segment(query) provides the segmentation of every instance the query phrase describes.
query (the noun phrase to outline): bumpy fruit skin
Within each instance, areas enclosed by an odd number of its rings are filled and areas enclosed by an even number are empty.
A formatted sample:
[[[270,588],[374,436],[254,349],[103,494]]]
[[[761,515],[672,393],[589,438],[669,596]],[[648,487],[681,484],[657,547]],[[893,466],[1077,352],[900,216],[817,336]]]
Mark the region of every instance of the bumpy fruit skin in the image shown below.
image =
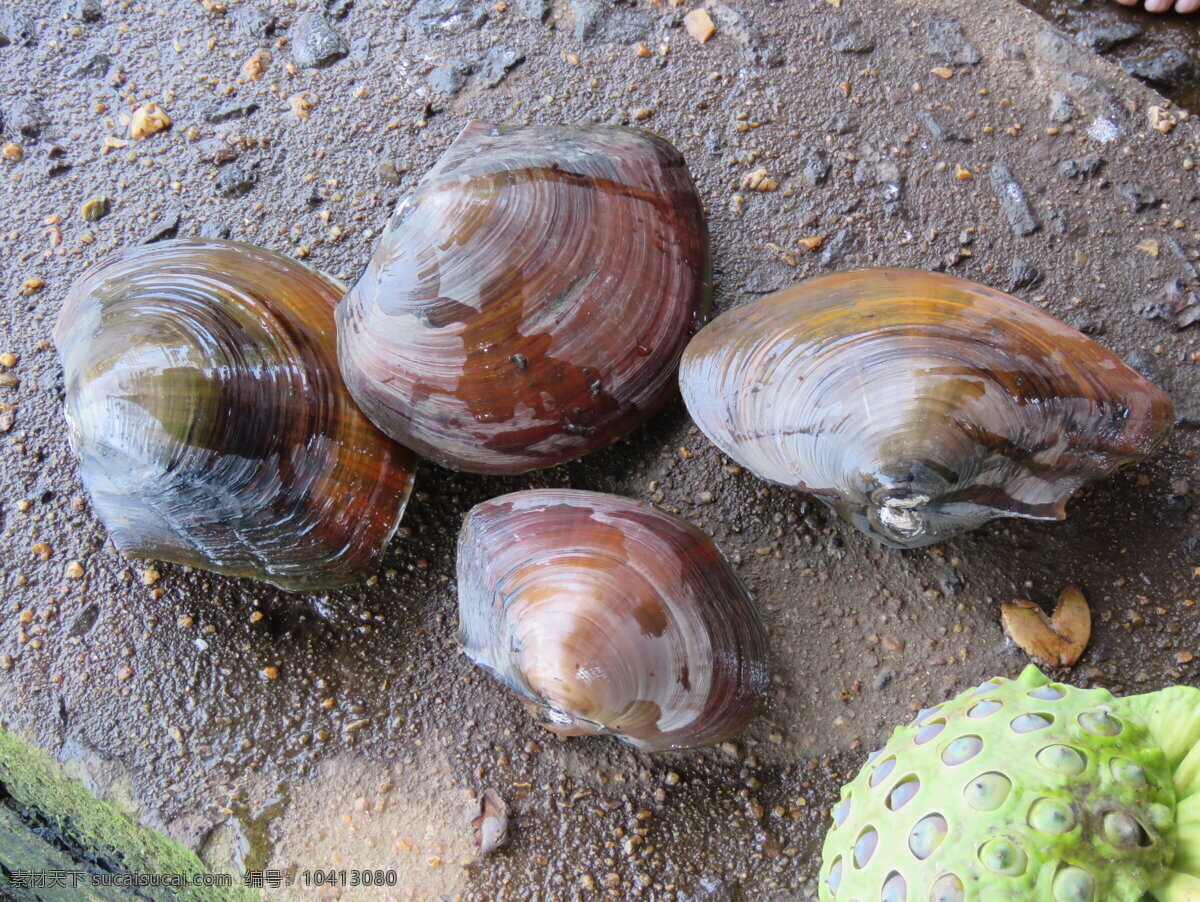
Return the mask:
[[[884,749],[871,755],[861,773],[844,788],[825,842],[819,892],[822,902],[1001,902],[1136,902],[1175,876],[1169,867],[1176,855],[1176,792],[1171,761],[1138,714],[1144,709],[1101,690],[1085,690],[1053,682],[1032,666],[1018,680],[994,679],[918,716],[913,724],[898,728]]]

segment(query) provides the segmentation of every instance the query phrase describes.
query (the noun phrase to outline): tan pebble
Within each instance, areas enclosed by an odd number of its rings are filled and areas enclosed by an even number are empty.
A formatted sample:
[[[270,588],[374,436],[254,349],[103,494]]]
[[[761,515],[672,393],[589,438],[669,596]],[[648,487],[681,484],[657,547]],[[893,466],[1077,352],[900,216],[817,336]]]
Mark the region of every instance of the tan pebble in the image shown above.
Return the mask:
[[[310,92],[301,92],[291,95],[288,99],[289,106],[293,114],[301,121],[307,121],[310,116],[310,112],[316,102],[316,95]]]
[[[9,654],[5,653],[6,654],[0,654],[0,668],[7,670],[11,669],[13,667],[14,661],[13,657]]]
[[[681,781],[681,776],[676,772],[670,771],[666,774],[665,781],[667,785],[674,786],[678,785]]]
[[[653,116],[654,110],[645,106],[631,111],[631,115],[634,120],[643,121]]]
[[[271,680],[276,679],[279,675],[279,668],[275,666],[269,666],[262,669],[261,674],[267,679]]]
[[[697,8],[688,13],[684,18],[684,25],[690,36],[699,43],[703,44],[713,37],[716,32],[716,28],[708,11],[702,8]]]
[[[80,208],[80,212],[84,219],[88,221],[97,221],[107,216],[111,208],[111,203],[108,197],[101,196],[96,196],[89,199],[82,204]]]
[[[955,164],[955,178],[961,180],[973,180],[973,174],[970,169],[960,164]]]
[[[759,167],[743,176],[740,184],[741,190],[754,190],[764,192],[775,191],[778,187],[778,181],[770,177],[766,167]]]
[[[645,44],[639,43],[635,47],[635,54],[641,58],[646,58],[651,56],[651,51]]]
[[[824,242],[824,236],[811,236],[800,239],[799,243],[809,251],[813,251],[819,248]]]
[[[241,73],[245,78],[256,81],[260,79],[270,64],[272,57],[270,52],[265,49],[259,49],[248,58],[242,66]]]
[[[126,666],[120,669],[117,673],[118,678],[123,681],[128,681],[133,677],[134,673],[133,668]]]
[[[1144,239],[1138,243],[1137,248],[1141,251],[1149,255],[1154,258],[1158,258],[1160,253],[1160,243],[1154,239]]]
[[[596,882],[594,878],[591,874],[584,874],[580,879],[580,883],[583,888],[590,891],[596,889]]]
[[[953,77],[954,71],[947,67],[935,67],[929,71],[941,79],[949,79]]]
[[[194,619],[189,615],[181,615],[177,621],[177,625],[181,628],[191,628],[194,624]]]
[[[0,152],[6,160],[16,162],[22,160],[23,156],[23,149],[19,144],[10,141],[3,144],[2,148],[0,148]]]
[[[17,509],[22,512],[27,512],[31,508],[32,504],[28,499],[21,499],[16,502]]]
[[[885,635],[882,639],[884,646],[891,651],[896,652],[903,651],[906,645],[905,640],[889,635]]]
[[[152,586],[161,578],[161,573],[155,569],[151,568],[143,571],[142,570],[141,579],[142,584],[146,586]]]
[[[25,609],[20,612],[19,619],[21,623],[31,623],[34,617],[33,611],[29,609]]]
[[[11,368],[16,366],[19,360],[19,356],[9,352],[0,353],[0,366],[7,368]]]
[[[22,284],[21,293],[27,296],[37,293],[45,286],[44,280],[38,275],[27,277]]]
[[[1172,131],[1177,124],[1178,119],[1163,106],[1154,105],[1150,107],[1148,111],[1149,117],[1149,122],[1152,128],[1164,134]]]
[[[16,389],[20,386],[20,379],[15,375],[9,372],[0,373],[0,387]]]
[[[31,549],[32,553],[39,559],[43,561],[49,560],[52,555],[52,549],[49,544],[42,542],[38,542],[33,545]]]
[[[172,725],[169,731],[172,738],[181,743],[184,741],[184,736],[183,732],[179,726]]]
[[[136,139],[143,139],[159,132],[171,126],[171,119],[163,108],[157,102],[148,102],[138,107],[133,113],[130,121],[129,130],[130,136]]]
[[[615,888],[620,886],[620,876],[614,872],[610,872],[603,877],[603,886],[610,888]]]
[[[78,579],[83,577],[84,573],[83,565],[78,560],[73,560],[68,563],[66,567],[65,574],[66,578],[71,579]]]
[[[264,618],[264,614],[259,610],[254,610],[251,614],[249,619],[251,623],[255,623],[260,621]]]

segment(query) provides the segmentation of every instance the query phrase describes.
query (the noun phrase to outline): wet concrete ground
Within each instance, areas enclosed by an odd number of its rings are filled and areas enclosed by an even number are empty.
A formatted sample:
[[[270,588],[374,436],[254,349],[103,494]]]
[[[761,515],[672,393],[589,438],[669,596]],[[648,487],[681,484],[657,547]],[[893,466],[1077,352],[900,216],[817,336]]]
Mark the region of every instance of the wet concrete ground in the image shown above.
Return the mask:
[[[0,643],[0,718],[84,776],[97,795],[123,802],[224,870],[346,868],[396,869],[396,889],[268,889],[266,898],[669,899],[812,899],[825,812],[842,780],[912,711],[993,674],[1016,675],[1027,661],[1000,632],[998,604],[1019,596],[1049,604],[1066,585],[1081,585],[1097,619],[1091,646],[1067,679],[1129,692],[1198,681],[1196,468],[1199,331],[1135,313],[1139,301],[1178,279],[1194,287],[1200,236],[1197,130],[1181,109],[1171,131],[1152,130],[1149,111],[1161,98],[1020,6],[978,0],[709,3],[719,34],[700,46],[679,25],[688,7],[590,2],[329,2],[328,25],[346,41],[299,48],[325,3],[157,1],[52,6],[26,4],[1,16],[4,139],[20,147],[0,161],[5,283],[0,352],[18,357],[0,382],[0,554],[5,559]],[[808,499],[730,472],[676,403],[624,443],[574,464],[512,480],[458,475],[428,465],[377,583],[325,596],[290,597],[268,587],[119,558],[91,513],[63,434],[60,366],[46,342],[69,282],[105,254],[153,236],[220,233],[295,254],[344,280],[355,277],[391,209],[471,117],[507,124],[593,121],[634,123],[668,136],[687,156],[711,217],[718,311],[822,271],[873,264],[941,269],[1016,292],[1096,337],[1163,385],[1179,405],[1178,431],[1163,454],[1081,494],[1063,524],[1001,522],[932,549],[900,554],[879,548]],[[611,739],[562,740],[534,728],[518,702],[456,652],[453,542],[463,513],[486,497],[540,484],[613,491],[652,501],[693,521],[717,540],[756,594],[772,639],[773,684],[759,716],[729,747],[647,757]],[[497,788],[515,815],[509,847],[484,862],[473,862],[469,821],[484,788]],[[1017,235],[992,186],[994,165],[1007,166],[1024,191],[1037,229]],[[171,115],[172,127],[139,142],[128,137],[128,112],[153,98]],[[742,177],[762,165],[780,185],[774,192],[742,190]],[[238,74],[258,49],[272,54],[260,81]],[[96,196],[110,197],[110,214],[88,222],[79,207]],[[319,69],[299,62],[346,52]]]

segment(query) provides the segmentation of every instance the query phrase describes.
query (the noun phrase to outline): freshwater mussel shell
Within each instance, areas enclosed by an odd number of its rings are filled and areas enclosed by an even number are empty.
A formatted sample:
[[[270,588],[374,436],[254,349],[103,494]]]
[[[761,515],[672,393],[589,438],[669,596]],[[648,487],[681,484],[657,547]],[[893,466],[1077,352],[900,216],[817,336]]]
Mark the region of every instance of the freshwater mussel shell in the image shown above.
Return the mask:
[[[231,241],[189,239],[152,244],[112,255],[74,282],[58,320],[54,336],[64,369],[69,440],[80,461],[82,479],[114,543],[126,556],[170,561],[227,574],[263,579],[289,591],[329,589],[364,578],[396,530],[411,487],[415,458],[375,428],[355,406],[338,375],[333,310],[344,289],[339,283],[281,254]]]
[[[762,478],[816,494],[864,532],[893,547],[916,547],[940,541],[997,517],[1063,519],[1067,500],[1082,486],[1149,455],[1168,437],[1174,416],[1168,396],[1108,350],[1044,312],[1004,293],[950,275],[894,269],[870,269],[823,275],[724,313],[697,334],[682,358],[680,380],[684,400],[697,425],[723,451]]]
[[[675,391],[675,372],[683,347],[708,316],[711,288],[708,234],[700,201],[682,157],[665,139],[622,127],[529,127],[507,132],[475,122],[467,127],[393,215],[365,270],[338,308],[340,362],[350,391],[371,419],[397,440],[443,466],[481,473],[512,474],[552,466],[616,441],[653,414]]]
[[[767,640],[759,616],[747,589],[712,541],[696,528],[643,502],[595,492],[547,489],[516,492],[477,505],[467,516],[458,546],[459,640],[465,653],[527,699],[531,711],[548,728],[570,735],[608,733],[646,751],[709,745],[723,740],[747,724],[767,683]]]

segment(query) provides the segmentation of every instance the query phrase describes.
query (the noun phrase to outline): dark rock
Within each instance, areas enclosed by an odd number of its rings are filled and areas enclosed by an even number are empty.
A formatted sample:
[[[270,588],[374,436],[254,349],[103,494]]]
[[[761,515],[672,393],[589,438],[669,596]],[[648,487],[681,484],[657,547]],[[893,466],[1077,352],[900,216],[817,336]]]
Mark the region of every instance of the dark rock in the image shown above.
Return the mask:
[[[176,210],[170,210],[163,214],[157,221],[152,228],[139,242],[143,245],[176,238],[181,221],[181,213]]]
[[[293,30],[292,45],[292,57],[298,67],[305,68],[321,68],[332,64],[346,57],[350,53],[350,48],[338,31],[334,29],[321,11],[314,10],[302,15]]]
[[[211,163],[220,166],[236,161],[239,155],[238,150],[226,141],[218,138],[212,138],[203,141],[196,145],[197,158],[202,162]]]
[[[863,54],[871,52],[875,49],[875,38],[873,34],[860,20],[853,19],[837,27],[831,38],[831,45],[834,50],[842,53]]]
[[[617,7],[595,0],[571,0],[569,7],[575,38],[582,43],[629,43],[646,39],[651,31],[651,20],[645,14],[633,9]]]
[[[1058,171],[1064,178],[1073,179],[1087,179],[1097,174],[1104,166],[1104,159],[1095,153],[1082,158],[1065,160],[1059,164]]]
[[[507,75],[509,71],[524,61],[524,54],[509,48],[493,47],[485,57],[478,71],[477,76],[484,86],[490,88],[496,87]]]
[[[402,177],[393,162],[387,161],[383,161],[378,164],[376,168],[376,172],[379,179],[383,184],[390,186],[399,186]]]
[[[955,128],[936,116],[933,112],[924,110],[919,112],[918,117],[925,126],[933,140],[948,142],[971,143],[972,138],[961,133]]]
[[[824,126],[826,130],[838,135],[844,135],[852,133],[858,129],[859,121],[856,115],[849,113],[845,113],[833,117],[826,122]]]
[[[1074,120],[1078,115],[1078,111],[1070,97],[1066,92],[1059,90],[1051,92],[1048,114],[1049,121],[1057,123],[1064,123]]]
[[[103,15],[99,0],[62,0],[60,7],[63,14],[80,21],[89,23],[99,21]]]
[[[21,47],[29,47],[35,45],[37,38],[37,34],[35,26],[31,17],[10,9],[0,10],[0,47],[14,46]]]
[[[204,121],[215,124],[243,118],[251,115],[259,109],[259,103],[251,101],[236,101],[211,108],[203,114]]]
[[[244,2],[234,7],[230,14],[235,29],[240,33],[249,37],[258,38],[268,38],[275,34],[278,23],[276,16],[250,3]]]
[[[550,12],[550,0],[516,0],[515,5],[517,13],[534,22],[542,22],[547,18]]]
[[[1008,291],[1016,291],[1032,287],[1040,283],[1043,277],[1039,270],[1022,258],[1017,257],[1012,260],[1010,268],[1010,276],[1008,286]]]
[[[24,136],[30,138],[37,138],[46,126],[50,124],[50,117],[40,100],[32,97],[26,97],[16,101],[11,108],[8,120],[10,126]]]
[[[202,225],[197,233],[199,237],[208,238],[228,239],[231,234],[231,230],[228,226],[218,222],[209,221]]]
[[[255,173],[239,166],[230,166],[222,169],[220,174],[216,180],[215,186],[219,195],[228,198],[237,198],[245,195],[254,188],[257,178]]]
[[[330,17],[339,21],[345,19],[351,11],[354,5],[354,0],[326,0],[326,10]]]
[[[1103,54],[1108,52],[1118,45],[1131,40],[1143,34],[1143,29],[1139,26],[1132,23],[1119,23],[1105,26],[1089,26],[1080,31],[1076,36],[1078,41],[1097,53]]]
[[[855,249],[858,243],[857,236],[848,229],[843,229],[837,233],[825,244],[821,256],[820,261],[823,266],[831,266],[838,265],[845,259],[847,255]]]
[[[895,677],[895,670],[888,669],[877,674],[873,681],[873,688],[877,691],[881,690],[891,683]]]
[[[1091,314],[1078,312],[1070,315],[1065,320],[1068,325],[1082,333],[1093,336],[1103,335],[1106,330],[1105,320],[1098,318]]]
[[[458,58],[449,61],[431,70],[427,76],[427,81],[432,91],[437,94],[449,97],[459,92],[465,85],[469,75],[475,71],[478,64],[474,61]]]
[[[727,141],[724,135],[715,130],[710,130],[705,137],[705,148],[708,153],[712,155],[718,155],[727,144]]]
[[[472,0],[418,0],[410,15],[410,21],[418,35],[426,38],[454,36],[481,28],[488,18],[487,4],[481,4]]]
[[[1162,203],[1161,199],[1145,186],[1131,181],[1116,182],[1116,191],[1129,201],[1131,212],[1138,213]]]
[[[75,77],[94,78],[102,78],[107,72],[111,64],[110,56],[102,53],[97,53],[92,56],[75,70],[73,74]]]
[[[1187,328],[1200,320],[1200,294],[1193,290],[1188,290],[1180,280],[1174,280],[1156,294],[1142,299],[1134,304],[1134,311],[1145,318],[1167,321],[1177,329]]]
[[[1120,60],[1119,65],[1130,74],[1159,88],[1170,89],[1179,87],[1184,81],[1197,77],[1197,67],[1186,52],[1177,48],[1160,49],[1138,56]]]
[[[1018,61],[1026,59],[1026,53],[1024,49],[1021,45],[1011,42],[1006,42],[1001,44],[1001,52],[1004,58],[1008,60]]]
[[[924,26],[924,52],[938,61],[962,65],[972,65],[980,62],[981,57],[977,50],[969,43],[960,25],[956,21],[937,19]]]
[[[1009,168],[1001,164],[993,164],[991,172],[991,182],[995,193],[1014,233],[1019,236],[1026,236],[1036,231],[1038,226],[1022,189]]]
[[[828,176],[831,170],[831,165],[825,152],[806,148],[802,153],[800,177],[809,184],[814,186],[823,182]]]

